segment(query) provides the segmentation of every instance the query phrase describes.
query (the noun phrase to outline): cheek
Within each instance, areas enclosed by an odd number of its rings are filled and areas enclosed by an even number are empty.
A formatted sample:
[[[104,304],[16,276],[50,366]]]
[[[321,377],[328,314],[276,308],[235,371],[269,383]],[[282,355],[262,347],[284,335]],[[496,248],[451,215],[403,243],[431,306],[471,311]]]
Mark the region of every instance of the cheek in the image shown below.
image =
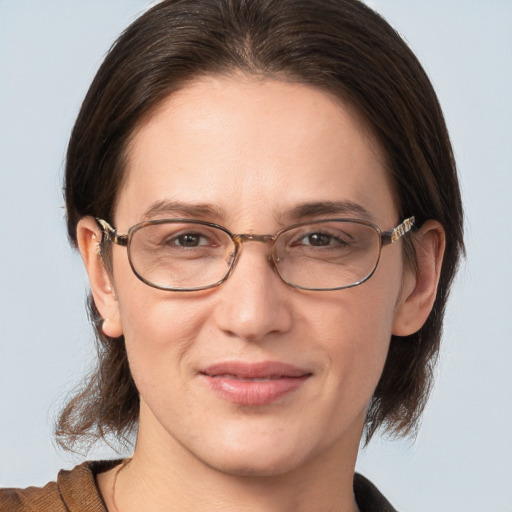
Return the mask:
[[[184,379],[180,379],[190,370],[190,363],[195,341],[198,337],[204,323],[208,316],[208,312],[201,300],[192,300],[188,297],[164,292],[149,287],[143,283],[127,279],[126,284],[119,292],[119,308],[130,368],[138,389],[143,393],[150,389],[155,390],[159,380],[166,388],[165,381],[170,385],[179,388]]]
[[[327,370],[325,374],[327,388],[334,388],[341,404],[346,403],[358,404],[362,408],[368,403],[381,376],[390,344],[397,290],[389,287],[380,286],[377,278],[374,283],[370,281],[356,288],[340,291],[338,296],[323,300],[314,307],[308,307],[306,321],[315,318],[313,330],[320,343],[316,348],[323,353]]]

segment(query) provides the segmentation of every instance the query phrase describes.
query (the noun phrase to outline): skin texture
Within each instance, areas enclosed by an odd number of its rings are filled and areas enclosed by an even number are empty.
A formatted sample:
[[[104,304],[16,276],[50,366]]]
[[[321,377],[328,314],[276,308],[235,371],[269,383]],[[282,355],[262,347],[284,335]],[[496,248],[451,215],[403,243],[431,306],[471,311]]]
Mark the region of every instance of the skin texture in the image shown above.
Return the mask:
[[[152,289],[136,278],[129,266],[125,248],[113,245],[113,276],[107,276],[98,258],[97,245],[100,233],[94,219],[86,218],[79,223],[78,238],[97,307],[105,320],[104,332],[112,337],[124,334],[132,373],[141,396],[139,433],[133,459],[117,477],[115,502],[122,512],[137,510],[356,511],[352,490],[352,479],[366,408],[381,375],[392,333],[407,335],[420,328],[429,313],[434,298],[443,249],[443,232],[438,224],[429,220],[415,236],[419,259],[417,276],[405,269],[400,242],[384,248],[375,275],[367,282],[355,288],[328,292],[304,292],[283,284],[269,262],[265,244],[246,243],[232,276],[220,287],[202,292],[176,293]],[[354,110],[313,87],[280,81],[258,81],[245,77],[205,77],[169,97],[134,134],[128,157],[127,177],[119,196],[113,225],[122,233],[146,218],[144,213],[158,202],[212,205],[214,212],[169,211],[156,213],[149,218],[188,217],[219,223],[235,233],[271,234],[291,223],[320,218],[292,216],[292,210],[303,203],[347,201],[361,205],[384,231],[399,223],[392,183],[381,151]],[[266,406],[242,406],[226,400],[211,390],[200,373],[206,366],[225,361],[279,361],[307,370],[311,376],[297,389]],[[97,478],[108,506],[113,500],[113,472]],[[361,217],[349,212],[336,216]]]

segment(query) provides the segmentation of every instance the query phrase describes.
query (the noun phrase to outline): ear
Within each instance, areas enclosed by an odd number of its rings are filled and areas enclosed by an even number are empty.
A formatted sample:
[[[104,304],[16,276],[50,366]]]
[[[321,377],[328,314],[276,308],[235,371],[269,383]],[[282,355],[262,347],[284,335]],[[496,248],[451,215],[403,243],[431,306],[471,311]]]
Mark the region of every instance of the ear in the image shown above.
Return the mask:
[[[88,216],[83,218],[78,222],[77,229],[77,242],[89,279],[91,290],[95,304],[103,320],[102,330],[105,335],[114,338],[121,336],[123,332],[119,312],[119,306],[112,281],[105,267],[100,254],[100,244],[102,237],[102,232],[96,221],[93,217]]]
[[[423,326],[431,311],[436,297],[445,247],[445,233],[440,223],[433,220],[427,220],[414,235],[413,243],[415,248],[417,267],[416,273],[411,270],[405,278],[401,296],[395,314],[392,333],[398,336],[405,336],[415,333]]]

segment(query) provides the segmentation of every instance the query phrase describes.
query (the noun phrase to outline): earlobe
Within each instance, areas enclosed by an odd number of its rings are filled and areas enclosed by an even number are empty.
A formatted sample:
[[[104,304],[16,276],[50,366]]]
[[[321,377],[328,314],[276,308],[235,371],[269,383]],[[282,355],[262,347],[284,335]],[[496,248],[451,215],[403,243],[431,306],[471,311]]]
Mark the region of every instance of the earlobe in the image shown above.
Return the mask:
[[[101,230],[93,217],[84,217],[79,222],[77,226],[77,243],[87,272],[92,293],[95,305],[103,319],[102,328],[104,334],[113,338],[120,337],[123,333],[119,311],[119,305],[115,293],[114,287],[103,263],[100,253]]]
[[[405,280],[401,297],[395,313],[392,334],[399,336],[408,336],[418,331],[426,321],[432,309],[436,297],[445,247],[445,233],[440,223],[433,220],[427,220],[414,235],[413,242],[416,254],[417,270],[415,275],[411,270]]]

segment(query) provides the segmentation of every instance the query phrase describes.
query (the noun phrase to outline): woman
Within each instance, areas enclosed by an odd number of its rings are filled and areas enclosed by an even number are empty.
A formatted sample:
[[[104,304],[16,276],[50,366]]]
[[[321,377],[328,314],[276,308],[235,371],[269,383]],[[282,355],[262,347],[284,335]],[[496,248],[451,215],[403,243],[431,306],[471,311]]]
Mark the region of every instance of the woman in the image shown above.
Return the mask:
[[[42,489],[3,490],[0,503],[8,510],[134,511],[139,510],[394,510],[373,485],[353,472],[361,435],[368,441],[379,427],[403,436],[414,430],[428,394],[447,295],[462,246],[462,219],[457,177],[446,129],[433,89],[415,57],[387,23],[358,1],[239,0],[191,1],[163,1],[129,27],[109,53],[87,94],[70,140],[65,183],[69,236],[81,252],[91,283],[91,310],[100,348],[99,369],[83,392],[62,411],[58,434],[67,446],[91,436],[138,434],[133,456],[123,461],[83,464]]]

